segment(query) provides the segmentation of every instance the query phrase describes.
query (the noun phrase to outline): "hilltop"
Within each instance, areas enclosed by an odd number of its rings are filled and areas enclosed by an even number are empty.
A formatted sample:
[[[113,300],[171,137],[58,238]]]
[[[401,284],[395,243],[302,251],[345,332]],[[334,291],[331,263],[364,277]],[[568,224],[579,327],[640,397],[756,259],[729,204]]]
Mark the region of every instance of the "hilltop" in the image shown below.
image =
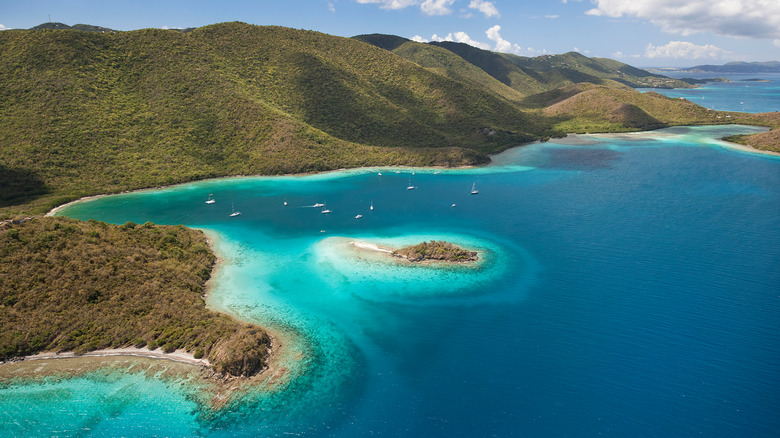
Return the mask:
[[[376,35],[343,38],[317,32],[233,22],[207,26],[187,31],[148,29],[126,32],[85,32],[74,28],[0,32],[0,161],[0,216],[41,212],[78,197],[233,175],[302,173],[375,165],[459,166],[487,163],[489,155],[528,142],[562,136],[569,132],[607,132],[649,129],[676,124],[737,123],[740,117],[719,118],[688,102],[635,91],[630,87],[679,86],[674,80],[640,70],[616,61],[586,57],[577,53],[531,58],[495,53],[456,43],[418,43],[394,36]],[[752,122],[771,124],[753,116]]]
[[[472,77],[476,74],[466,72],[474,68],[524,95],[540,93],[576,83],[586,82],[601,85],[610,85],[623,84],[635,88],[692,88],[691,84],[658,74],[654,74],[611,59],[597,58],[589,58],[577,52],[570,52],[559,55],[544,55],[537,57],[526,57],[483,50],[464,43],[448,42],[433,42],[425,44],[390,35],[372,34],[355,36],[355,38],[388,50],[423,66],[444,71],[451,75],[460,72],[459,78]],[[444,49],[454,55],[449,57],[437,52],[436,48]],[[464,61],[470,66],[463,66]]]
[[[71,26],[63,23],[57,22],[48,22],[33,27],[28,30],[64,30],[68,29],[84,31],[91,32],[117,32],[112,29],[99,26],[90,25],[84,24],[78,24]]]

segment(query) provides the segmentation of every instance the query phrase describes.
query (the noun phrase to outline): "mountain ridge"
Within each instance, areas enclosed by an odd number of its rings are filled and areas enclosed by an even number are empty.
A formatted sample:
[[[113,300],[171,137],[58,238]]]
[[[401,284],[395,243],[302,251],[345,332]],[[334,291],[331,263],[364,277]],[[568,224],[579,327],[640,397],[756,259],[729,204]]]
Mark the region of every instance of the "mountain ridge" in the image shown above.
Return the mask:
[[[531,60],[481,50],[460,44],[422,44],[399,37],[376,34],[349,39],[318,32],[232,22],[200,27],[189,32],[155,29],[120,32],[82,32],[71,29],[0,32],[0,168],[0,215],[46,211],[52,207],[83,196],[180,183],[200,179],[235,175],[300,173],[379,165],[450,166],[482,164],[506,148],[571,132],[619,132],[678,124],[735,123],[744,120],[737,117],[718,119],[692,104],[650,93],[642,94],[625,85],[626,78],[658,77],[615,61],[589,58],[573,53]],[[556,95],[577,99],[548,111]],[[594,106],[615,114],[584,111]]]

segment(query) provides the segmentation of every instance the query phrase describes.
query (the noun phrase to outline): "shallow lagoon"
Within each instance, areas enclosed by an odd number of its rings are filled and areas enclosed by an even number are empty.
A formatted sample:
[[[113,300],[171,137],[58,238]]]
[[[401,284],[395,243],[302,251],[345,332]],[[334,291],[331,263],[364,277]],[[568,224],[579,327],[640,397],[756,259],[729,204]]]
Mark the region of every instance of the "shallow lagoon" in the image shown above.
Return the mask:
[[[124,396],[125,381],[93,378],[41,384],[17,382],[0,388],[0,424],[13,434],[49,436],[56,431],[42,413],[53,406],[66,406],[69,412],[56,427],[83,435],[127,435],[141,411],[150,427],[147,434],[229,436],[235,435],[388,436],[534,436],[651,435],[772,436],[780,426],[776,413],[780,408],[780,272],[776,269],[780,256],[780,159],[730,149],[712,138],[756,129],[745,127],[696,127],[624,135],[575,137],[517,148],[495,157],[493,165],[474,169],[360,169],[308,176],[216,180],[101,198],[68,206],[59,213],[81,219],[182,224],[208,230],[225,262],[216,274],[208,305],[289,334],[287,359],[292,379],[280,392],[253,395],[217,416],[204,415],[190,402],[186,390],[151,378],[134,383],[132,395]],[[484,251],[487,257],[479,267],[425,268],[384,263],[376,258],[352,258],[344,242],[358,240],[394,246],[424,239],[446,239]],[[112,412],[95,411],[102,394],[114,394]],[[332,213],[322,215],[315,203],[325,203]],[[480,195],[468,194],[475,182]],[[210,193],[218,202],[206,205]]]

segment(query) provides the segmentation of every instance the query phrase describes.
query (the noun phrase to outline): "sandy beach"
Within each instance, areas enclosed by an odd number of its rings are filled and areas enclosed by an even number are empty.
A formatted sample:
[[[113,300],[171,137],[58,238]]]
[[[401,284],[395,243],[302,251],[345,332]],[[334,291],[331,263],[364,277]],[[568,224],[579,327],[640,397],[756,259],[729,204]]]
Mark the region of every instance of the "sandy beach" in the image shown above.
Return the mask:
[[[24,357],[22,360],[42,360],[61,359],[84,358],[122,356],[141,357],[151,359],[167,360],[202,367],[209,367],[211,363],[206,359],[196,359],[193,355],[182,350],[166,353],[160,350],[152,350],[145,348],[125,347],[125,348],[97,350],[80,354],[69,352],[55,353],[57,352],[44,352],[34,355]]]
[[[725,142],[728,148],[750,153],[755,153],[772,156],[780,157],[780,153],[772,151],[763,150],[757,149],[751,146],[730,142]]]
[[[81,354],[66,352],[61,353],[45,352],[0,363],[0,381],[14,379],[69,378],[101,370],[114,370],[122,372],[142,372],[151,378],[174,379],[183,379],[201,389],[199,398],[205,407],[216,410],[220,409],[250,390],[269,391],[277,391],[284,388],[301,358],[301,353],[285,346],[293,344],[293,335],[264,328],[271,339],[271,347],[266,368],[261,372],[251,377],[235,377],[216,374],[211,368],[208,359],[196,359],[189,353],[182,351],[167,353],[157,350],[130,347],[124,348],[97,350]]]
[[[392,253],[394,250],[390,248],[377,245],[372,243],[359,241],[350,241],[350,243],[357,248],[386,253]]]

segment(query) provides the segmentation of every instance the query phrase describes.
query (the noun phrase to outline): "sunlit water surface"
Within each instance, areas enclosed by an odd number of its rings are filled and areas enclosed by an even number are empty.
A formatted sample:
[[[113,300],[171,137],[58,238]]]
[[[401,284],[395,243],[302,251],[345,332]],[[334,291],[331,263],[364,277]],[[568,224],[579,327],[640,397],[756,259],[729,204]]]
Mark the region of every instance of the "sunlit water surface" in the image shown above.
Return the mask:
[[[757,73],[747,74],[725,73],[696,73],[672,72],[663,74],[677,78],[690,78],[699,79],[724,78],[729,82],[708,82],[693,89],[640,89],[640,91],[654,91],[673,98],[684,98],[704,107],[718,111],[729,111],[754,113],[771,112],[780,110],[780,73]]]
[[[491,166],[469,170],[364,169],[301,177],[224,179],[107,197],[74,204],[59,212],[70,217],[113,222],[182,224],[207,230],[224,261],[216,276],[208,305],[292,335],[289,386],[272,394],[255,393],[216,416],[204,415],[181,386],[133,375],[91,375],[65,381],[15,382],[0,387],[0,426],[12,435],[80,435],[253,436],[298,434],[312,436],[775,436],[780,427],[780,195],[780,159],[729,149],[713,137],[757,131],[747,127],[696,127],[615,136],[580,136],[513,149],[497,156]],[[355,250],[354,241],[394,247],[431,239],[446,239],[480,251],[482,262],[478,266],[424,267],[390,263],[379,254]],[[217,202],[205,204],[210,193]]]

